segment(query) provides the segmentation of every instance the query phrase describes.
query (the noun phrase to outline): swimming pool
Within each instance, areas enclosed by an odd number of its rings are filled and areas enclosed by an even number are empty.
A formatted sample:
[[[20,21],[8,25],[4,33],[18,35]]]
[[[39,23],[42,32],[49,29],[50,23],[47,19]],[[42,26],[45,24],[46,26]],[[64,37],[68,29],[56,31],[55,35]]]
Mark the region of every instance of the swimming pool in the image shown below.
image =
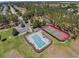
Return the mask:
[[[29,35],[25,35],[25,37],[28,43],[31,44],[33,48],[34,48],[36,52],[40,52],[47,48],[52,42],[52,40],[49,40],[47,37],[43,36],[42,31],[37,31],[39,32],[35,32]]]
[[[41,37],[37,35],[33,35],[32,37],[34,41],[38,47],[39,48],[43,47],[45,44],[45,43],[42,39],[44,38],[41,38]]]

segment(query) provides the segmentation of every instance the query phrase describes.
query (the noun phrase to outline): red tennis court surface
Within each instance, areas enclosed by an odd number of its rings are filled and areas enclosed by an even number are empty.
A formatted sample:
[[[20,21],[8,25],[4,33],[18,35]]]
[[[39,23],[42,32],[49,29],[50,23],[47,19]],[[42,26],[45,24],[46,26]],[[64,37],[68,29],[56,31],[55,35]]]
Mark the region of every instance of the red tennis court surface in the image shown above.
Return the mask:
[[[48,25],[41,28],[52,36],[56,38],[61,41],[65,41],[68,37],[69,39],[69,35],[63,31],[60,30],[51,25]]]

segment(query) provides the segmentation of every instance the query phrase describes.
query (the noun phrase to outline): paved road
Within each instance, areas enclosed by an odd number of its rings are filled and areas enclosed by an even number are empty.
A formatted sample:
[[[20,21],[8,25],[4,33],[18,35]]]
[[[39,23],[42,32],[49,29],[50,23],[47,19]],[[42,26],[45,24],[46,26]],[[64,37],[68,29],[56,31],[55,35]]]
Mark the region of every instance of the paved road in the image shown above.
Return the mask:
[[[5,15],[6,15],[8,8],[6,5],[3,5],[4,8],[3,9],[2,14]]]

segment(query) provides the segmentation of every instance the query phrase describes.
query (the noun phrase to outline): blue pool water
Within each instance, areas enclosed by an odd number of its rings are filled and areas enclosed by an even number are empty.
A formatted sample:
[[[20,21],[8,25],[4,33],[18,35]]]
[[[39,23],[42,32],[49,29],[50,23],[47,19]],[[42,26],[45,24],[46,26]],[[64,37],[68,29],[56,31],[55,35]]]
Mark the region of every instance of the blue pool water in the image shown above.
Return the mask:
[[[41,48],[45,43],[42,39],[42,38],[37,35],[33,35],[32,37],[35,43],[37,44],[38,48]]]

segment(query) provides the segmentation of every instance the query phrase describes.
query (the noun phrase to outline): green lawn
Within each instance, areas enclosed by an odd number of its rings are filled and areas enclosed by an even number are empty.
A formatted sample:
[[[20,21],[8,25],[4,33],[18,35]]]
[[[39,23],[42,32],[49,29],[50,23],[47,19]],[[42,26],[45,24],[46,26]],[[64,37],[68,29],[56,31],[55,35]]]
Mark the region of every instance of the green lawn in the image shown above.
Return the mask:
[[[0,34],[2,37],[3,38],[7,38],[7,40],[3,42],[1,40],[0,43],[0,57],[4,57],[5,53],[13,49],[15,49],[24,57],[41,57],[39,58],[43,57],[47,57],[47,54],[43,52],[41,53],[32,52],[33,48],[26,42],[24,40],[23,36],[15,36],[17,37],[12,36],[12,29],[11,27],[8,31],[4,32],[0,32]]]

